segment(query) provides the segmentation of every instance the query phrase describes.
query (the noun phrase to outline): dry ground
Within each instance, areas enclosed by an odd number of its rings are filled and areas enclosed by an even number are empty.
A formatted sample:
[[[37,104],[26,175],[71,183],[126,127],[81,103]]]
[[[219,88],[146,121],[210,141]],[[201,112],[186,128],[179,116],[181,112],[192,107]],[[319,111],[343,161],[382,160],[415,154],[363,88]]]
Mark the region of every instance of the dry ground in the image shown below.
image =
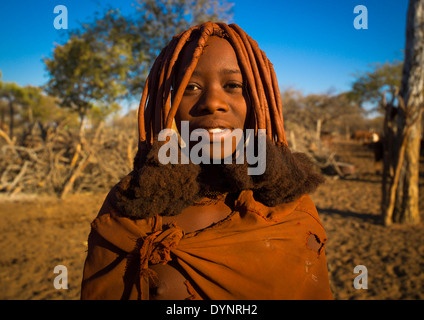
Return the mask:
[[[336,144],[337,154],[341,156],[341,160],[352,163],[357,167],[357,177],[351,179],[335,180],[328,178],[325,184],[312,197],[318,209],[322,221],[326,229],[328,239],[326,250],[331,286],[336,299],[424,299],[424,222],[414,226],[396,225],[389,227],[382,226],[380,212],[381,190],[381,176],[376,174],[372,154],[368,149],[361,145],[353,142],[348,143]],[[368,272],[368,289],[355,289],[353,285],[354,278],[359,275],[353,272],[356,265],[362,265],[366,267]],[[420,182],[420,208],[424,208],[424,185],[422,176]],[[424,221],[423,211],[421,211],[421,221]]]
[[[334,145],[342,161],[353,163],[357,169],[357,177],[347,179],[336,179],[328,178],[326,182],[312,197],[316,204],[327,233],[326,253],[330,276],[331,288],[336,299],[424,299],[424,232],[423,223],[415,226],[398,226],[385,227],[380,223],[379,208],[381,194],[380,187],[380,176],[375,175],[371,152],[361,145],[353,142],[345,142]],[[19,196],[13,199],[0,197],[0,299],[79,299],[80,283],[90,223],[96,215],[106,194],[84,194],[71,196],[65,200],[48,197]],[[54,278],[58,275],[53,272],[56,265],[65,265],[68,271],[68,290],[56,290],[53,285]],[[368,271],[368,289],[354,289],[353,282],[355,277],[354,268],[358,265],[364,265]],[[420,206],[424,209],[424,200]]]

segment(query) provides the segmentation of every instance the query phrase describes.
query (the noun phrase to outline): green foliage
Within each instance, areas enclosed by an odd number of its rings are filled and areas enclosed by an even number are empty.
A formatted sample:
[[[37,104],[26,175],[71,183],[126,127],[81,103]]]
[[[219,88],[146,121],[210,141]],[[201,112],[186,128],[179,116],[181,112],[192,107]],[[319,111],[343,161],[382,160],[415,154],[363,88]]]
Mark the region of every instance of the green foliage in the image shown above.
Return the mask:
[[[4,99],[10,102],[19,102],[23,100],[25,96],[25,92],[23,88],[18,85],[18,84],[10,82],[1,82],[0,80],[0,98]]]
[[[75,36],[71,37],[67,43],[54,49],[53,57],[49,59],[44,59],[47,69],[51,77],[45,88],[48,93],[59,98],[61,106],[68,108],[77,112],[82,119],[86,116],[89,110],[98,102],[108,105],[123,95],[126,91],[121,82],[123,75],[123,66],[114,62],[120,54],[120,48],[116,47],[108,47],[95,39],[94,35],[87,34],[80,37]]]
[[[383,91],[387,91],[394,99],[396,91],[400,87],[402,76],[403,61],[395,61],[390,63],[388,62],[383,64],[379,63],[374,64],[371,71],[365,72],[361,72],[356,75],[357,80],[353,83],[351,92],[349,93],[349,97],[362,105],[367,102],[378,105],[377,109],[382,112],[380,104],[383,92]]]
[[[38,94],[35,99],[31,101],[31,109],[27,108],[24,113],[24,117],[28,119],[27,113],[31,110],[32,114],[33,122],[50,123],[54,123],[58,124],[62,122],[66,122],[75,126],[78,122],[76,115],[68,112],[64,109],[59,106],[57,98],[47,95],[43,93],[41,88],[35,88],[38,90]]]
[[[104,50],[106,60],[111,64],[119,67],[119,78],[114,79],[126,89],[126,97],[130,99],[139,97],[151,66],[162,48],[166,46],[173,36],[185,30],[191,26],[207,21],[222,21],[227,22],[232,18],[231,5],[225,1],[207,0],[194,1],[190,0],[147,0],[143,1],[136,1],[133,12],[125,16],[117,9],[109,9],[101,16],[88,23],[83,24],[79,30],[73,31],[73,35],[80,37],[87,37],[95,39]],[[103,77],[114,76],[105,73]],[[110,54],[111,51],[119,54]]]
[[[14,132],[14,128],[15,124],[14,120],[15,116],[16,106],[24,100],[25,96],[25,90],[21,87],[15,83],[7,83],[0,81],[0,99],[6,101],[8,105],[9,109],[9,136],[13,138]],[[4,114],[2,114],[3,119]]]
[[[28,86],[22,87],[15,83],[8,83],[0,81],[0,122],[3,127],[8,119],[9,134],[12,138],[14,128],[24,125],[31,125],[37,122],[44,123],[54,123],[58,124],[65,121],[69,124],[76,124],[76,117],[59,107],[57,99],[44,93],[42,88],[33,86]]]
[[[115,103],[111,103],[107,105],[96,105],[92,107],[88,114],[88,118],[92,121],[93,126],[96,126],[102,121],[112,114],[116,114],[121,110],[121,106],[119,104]]]

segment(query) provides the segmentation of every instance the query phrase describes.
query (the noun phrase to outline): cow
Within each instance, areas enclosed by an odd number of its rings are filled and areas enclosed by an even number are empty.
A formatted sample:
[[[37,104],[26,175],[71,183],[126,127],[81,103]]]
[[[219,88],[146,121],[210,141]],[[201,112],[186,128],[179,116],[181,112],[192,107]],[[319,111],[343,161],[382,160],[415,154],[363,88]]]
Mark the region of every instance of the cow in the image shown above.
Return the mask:
[[[363,143],[374,143],[378,141],[379,141],[380,138],[378,133],[370,131],[360,130],[356,130],[358,131],[353,132],[351,136],[352,139]]]
[[[376,133],[372,133],[374,134],[370,137],[371,141],[367,142],[363,142],[365,146],[372,150],[374,158],[374,163],[375,173],[379,175],[382,171],[382,165],[384,154],[384,137],[380,137],[380,135]]]

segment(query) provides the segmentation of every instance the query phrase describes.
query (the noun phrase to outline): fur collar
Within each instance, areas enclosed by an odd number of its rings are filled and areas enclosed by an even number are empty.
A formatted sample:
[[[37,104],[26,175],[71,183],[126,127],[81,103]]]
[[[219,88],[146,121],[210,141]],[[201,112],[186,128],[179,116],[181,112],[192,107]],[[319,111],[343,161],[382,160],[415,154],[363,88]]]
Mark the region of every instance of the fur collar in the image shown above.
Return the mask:
[[[213,169],[215,173],[222,177],[222,185],[218,191],[238,194],[243,190],[252,190],[255,200],[272,207],[282,203],[289,203],[304,194],[313,192],[325,179],[314,171],[313,164],[304,153],[292,153],[287,146],[277,146],[267,138],[266,153],[266,169],[263,175],[249,176],[247,172],[248,165],[235,164],[221,165],[172,164],[162,165],[158,159],[158,151],[163,143],[155,142],[150,150],[143,155],[139,150],[134,162],[134,170],[117,184],[114,193],[116,201],[115,206],[123,215],[134,219],[148,218],[158,214],[164,216],[177,215],[185,208],[192,205],[204,197],[208,192],[213,191],[204,177],[208,170]]]

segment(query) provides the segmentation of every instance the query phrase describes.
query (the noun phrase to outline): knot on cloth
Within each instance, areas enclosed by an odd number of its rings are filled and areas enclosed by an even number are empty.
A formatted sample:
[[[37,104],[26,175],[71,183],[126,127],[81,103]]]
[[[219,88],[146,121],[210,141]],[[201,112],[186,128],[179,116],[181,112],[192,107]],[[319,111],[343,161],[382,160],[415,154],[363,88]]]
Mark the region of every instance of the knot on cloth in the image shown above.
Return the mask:
[[[139,253],[140,265],[140,275],[142,278],[146,276],[153,279],[154,272],[148,268],[149,265],[162,263],[165,264],[172,259],[171,256],[171,250],[177,246],[184,234],[183,230],[177,227],[173,226],[163,231],[159,230],[137,240],[137,244],[134,253]]]

